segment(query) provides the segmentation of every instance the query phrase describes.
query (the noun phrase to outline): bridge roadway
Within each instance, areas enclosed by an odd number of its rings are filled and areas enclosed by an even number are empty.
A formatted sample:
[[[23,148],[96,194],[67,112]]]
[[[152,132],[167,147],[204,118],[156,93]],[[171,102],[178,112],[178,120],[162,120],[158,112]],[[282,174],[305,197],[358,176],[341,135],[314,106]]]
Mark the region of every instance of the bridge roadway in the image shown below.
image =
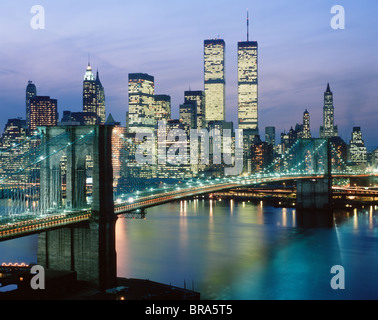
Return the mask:
[[[116,215],[120,215],[141,210],[166,203],[204,194],[233,189],[266,183],[304,179],[316,179],[323,178],[323,175],[302,175],[282,176],[272,175],[267,177],[241,178],[234,178],[226,179],[229,181],[216,183],[207,181],[205,185],[201,184],[196,186],[190,186],[186,188],[177,187],[173,190],[162,191],[157,194],[132,198],[130,197],[126,200],[121,199],[115,202],[114,207],[114,211]],[[87,221],[91,218],[91,209],[88,208],[77,211],[68,211],[66,210],[39,216],[38,217],[27,215],[24,216],[20,215],[17,219],[3,218],[3,221],[0,220],[0,242],[12,239],[31,235]],[[354,177],[364,177],[371,176],[370,174],[355,174]],[[341,175],[333,175],[333,177],[344,177],[347,175],[343,174]]]

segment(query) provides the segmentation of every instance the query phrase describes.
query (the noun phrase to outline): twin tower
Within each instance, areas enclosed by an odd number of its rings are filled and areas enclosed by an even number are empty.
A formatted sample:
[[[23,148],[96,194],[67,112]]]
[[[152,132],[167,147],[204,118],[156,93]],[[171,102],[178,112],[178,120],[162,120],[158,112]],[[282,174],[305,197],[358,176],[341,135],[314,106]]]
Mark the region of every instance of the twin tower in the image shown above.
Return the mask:
[[[258,45],[257,41],[249,41],[248,36],[246,41],[238,42],[238,128],[253,135],[258,135]],[[221,39],[204,40],[204,79],[205,101],[205,115],[207,121],[224,121],[226,110],[226,91],[225,87],[226,83],[225,70],[225,41]]]

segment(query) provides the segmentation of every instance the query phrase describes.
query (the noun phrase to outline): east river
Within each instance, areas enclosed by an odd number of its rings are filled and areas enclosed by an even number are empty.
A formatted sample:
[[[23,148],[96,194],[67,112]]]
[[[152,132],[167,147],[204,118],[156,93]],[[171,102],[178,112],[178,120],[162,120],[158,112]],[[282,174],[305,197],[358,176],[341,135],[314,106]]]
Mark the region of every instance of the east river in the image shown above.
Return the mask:
[[[264,202],[252,202],[232,200],[215,200],[198,199],[172,203],[148,209],[145,221],[119,218],[116,225],[117,241],[117,268],[119,277],[147,279],[199,291],[202,299],[237,300],[272,299],[378,299],[378,211],[376,207],[368,207],[356,209],[350,208],[335,211],[333,216],[310,213],[300,213],[291,208],[276,208]],[[37,235],[0,243],[0,262],[36,262],[37,248]],[[331,279],[341,273],[331,273],[332,266],[341,266],[345,273],[345,289],[334,290],[331,286]]]

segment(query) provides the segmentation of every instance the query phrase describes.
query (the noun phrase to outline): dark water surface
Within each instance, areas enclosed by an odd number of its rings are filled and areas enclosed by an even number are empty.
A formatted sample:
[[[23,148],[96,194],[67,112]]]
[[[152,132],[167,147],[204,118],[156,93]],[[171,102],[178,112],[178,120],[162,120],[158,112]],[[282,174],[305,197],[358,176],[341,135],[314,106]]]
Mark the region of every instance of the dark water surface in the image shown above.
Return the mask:
[[[117,223],[117,242],[118,276],[147,279],[192,289],[200,292],[203,299],[378,299],[378,210],[374,207],[335,212],[334,217],[298,213],[295,209],[276,208],[264,203],[253,203],[238,201],[189,200],[165,205],[148,209],[147,220],[128,220],[120,218]],[[37,248],[37,237],[33,236],[0,243],[0,262],[36,262]],[[336,275],[330,273],[333,265],[341,265],[345,271],[345,290],[333,290],[330,284],[331,278]]]

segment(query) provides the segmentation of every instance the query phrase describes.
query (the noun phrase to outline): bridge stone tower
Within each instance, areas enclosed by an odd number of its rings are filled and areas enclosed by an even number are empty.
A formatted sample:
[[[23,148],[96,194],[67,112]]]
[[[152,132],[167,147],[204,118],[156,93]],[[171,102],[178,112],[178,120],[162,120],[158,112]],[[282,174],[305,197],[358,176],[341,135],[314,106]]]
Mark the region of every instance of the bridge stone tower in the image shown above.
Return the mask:
[[[40,201],[51,207],[63,208],[74,211],[90,208],[92,213],[90,221],[40,234],[38,244],[38,263],[48,269],[76,271],[78,280],[87,281],[101,290],[116,286],[116,268],[115,231],[116,216],[114,212],[113,191],[113,175],[111,151],[111,138],[113,126],[109,125],[100,125],[98,126],[62,126],[42,128],[46,140],[60,136],[66,137],[58,145],[45,144],[46,154],[50,154],[55,150],[62,148],[62,144],[66,143],[65,153],[66,161],[66,196],[64,201],[62,197],[61,172],[60,163],[62,155],[48,157],[41,167],[41,188]],[[86,187],[86,161],[89,155],[93,162],[92,177],[92,203],[87,203],[85,191]],[[82,140],[83,136],[88,138]]]
[[[299,209],[323,211],[327,211],[331,209],[332,203],[332,162],[330,146],[330,139],[301,139],[297,156],[298,156],[301,162],[300,169],[304,172],[312,172],[320,178],[304,179],[297,180],[297,208]]]

